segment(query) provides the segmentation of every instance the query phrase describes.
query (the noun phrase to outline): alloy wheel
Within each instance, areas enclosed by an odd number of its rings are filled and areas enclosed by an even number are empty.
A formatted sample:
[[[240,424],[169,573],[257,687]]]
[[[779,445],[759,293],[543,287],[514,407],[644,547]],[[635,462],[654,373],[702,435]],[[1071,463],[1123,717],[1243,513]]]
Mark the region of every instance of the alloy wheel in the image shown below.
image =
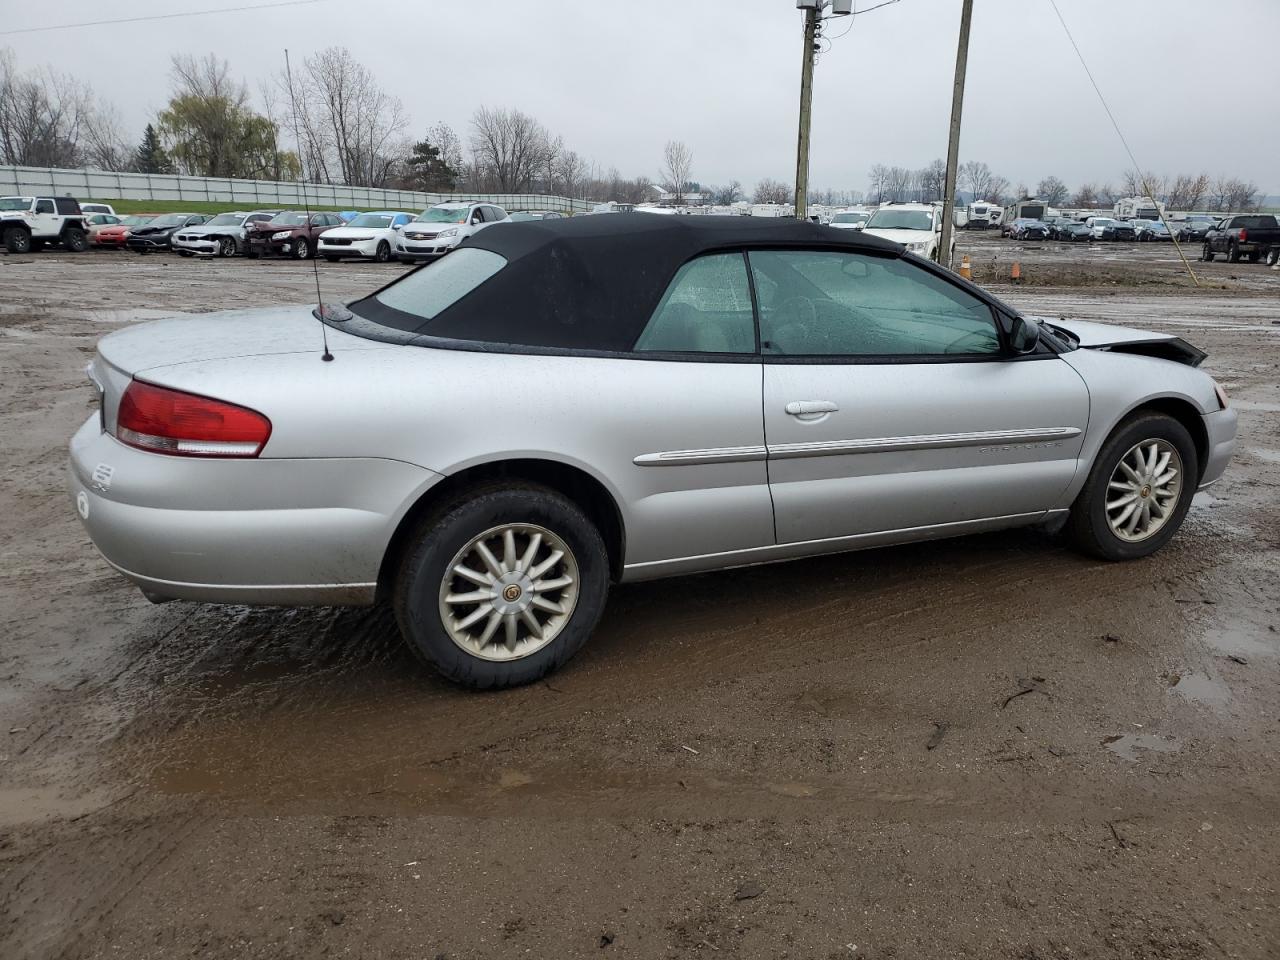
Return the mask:
[[[1130,542],[1138,542],[1148,539],[1162,529],[1174,514],[1182,491],[1183,464],[1177,449],[1172,443],[1162,439],[1148,439],[1133,445],[1119,461],[1107,485],[1105,508],[1109,528],[1117,538]]]
[[[541,525],[510,523],[490,528],[469,540],[455,555],[445,570],[439,592],[439,611],[443,627],[455,644],[474,657],[495,661],[507,661],[525,658],[551,643],[567,625],[576,608],[580,579],[579,567],[571,549],[561,538]]]

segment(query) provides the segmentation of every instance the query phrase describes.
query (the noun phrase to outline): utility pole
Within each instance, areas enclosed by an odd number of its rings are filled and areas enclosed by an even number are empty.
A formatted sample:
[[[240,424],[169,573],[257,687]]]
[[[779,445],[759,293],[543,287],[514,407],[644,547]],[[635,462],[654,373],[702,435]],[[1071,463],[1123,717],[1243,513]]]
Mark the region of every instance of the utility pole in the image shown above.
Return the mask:
[[[942,231],[938,262],[950,268],[951,264],[951,245],[954,228],[955,191],[958,162],[958,150],[961,126],[962,109],[973,0],[963,0],[959,40],[957,53],[949,136],[944,197]]]
[[[804,9],[804,39],[801,82],[794,209],[796,218],[802,220],[806,218],[809,164],[810,128],[812,101],[812,87],[816,34],[819,15],[819,3],[815,2]]]

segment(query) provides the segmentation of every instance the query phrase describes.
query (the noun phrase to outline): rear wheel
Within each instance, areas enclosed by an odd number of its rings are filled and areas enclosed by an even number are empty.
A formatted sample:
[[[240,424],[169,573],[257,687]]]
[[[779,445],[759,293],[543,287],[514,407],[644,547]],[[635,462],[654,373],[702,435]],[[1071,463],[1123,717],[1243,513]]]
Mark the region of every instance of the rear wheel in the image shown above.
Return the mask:
[[[1180,422],[1164,414],[1140,412],[1121,424],[1101,448],[1083,488],[1072,507],[1066,530],[1074,546],[1083,552],[1109,560],[1126,560],[1149,556],[1165,544],[1178,531],[1189,508],[1199,474],[1198,456],[1191,436]]]
[[[1269,248],[1266,259],[1266,263],[1271,266],[1276,266],[1280,261],[1280,245]]]
[[[449,679],[477,689],[502,688],[533,682],[562,665],[583,646],[600,617],[608,591],[608,557],[600,533],[578,506],[553,490],[533,485],[494,487],[455,502],[424,520],[400,566],[394,592],[394,606],[402,634],[412,651]]]
[[[24,254],[30,252],[32,248],[31,234],[25,228],[11,227],[6,227],[3,233],[3,240],[5,248],[10,254]]]
[[[71,227],[64,230],[61,239],[63,246],[68,250],[74,252],[82,252],[88,249],[88,241],[84,232],[78,228]]]

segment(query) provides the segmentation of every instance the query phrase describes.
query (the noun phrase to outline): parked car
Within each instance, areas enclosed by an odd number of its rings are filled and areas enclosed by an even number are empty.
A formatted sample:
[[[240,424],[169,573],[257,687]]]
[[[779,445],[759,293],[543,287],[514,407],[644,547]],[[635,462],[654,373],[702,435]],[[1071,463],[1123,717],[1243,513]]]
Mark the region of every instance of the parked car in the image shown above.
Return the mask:
[[[81,210],[85,215],[96,214],[104,214],[112,216],[118,216],[112,205],[98,202],[85,202],[80,204]]]
[[[902,203],[893,202],[879,207],[865,224],[861,232],[902,244],[910,252],[938,262],[942,227],[940,209],[928,204]],[[955,242],[953,238],[950,252],[954,254]]]
[[[0,198],[0,241],[10,254],[22,254],[39,251],[49,244],[60,244],[63,248],[73,252],[83,252],[88,246],[88,226],[77,200],[68,197],[9,196]]]
[[[246,225],[246,237],[245,254],[250,258],[269,256],[285,256],[297,259],[307,259],[316,256],[318,238],[326,230],[343,225],[344,221],[337,213],[311,212],[293,210],[279,213],[269,220]]]
[[[1135,239],[1141,242],[1162,241],[1167,241],[1171,239],[1171,235],[1164,223],[1158,220],[1146,220],[1138,221],[1129,221],[1135,230]]]
[[[1039,220],[1024,218],[1017,218],[1011,225],[1010,236],[1015,239],[1024,240],[1045,240],[1049,238],[1050,232],[1049,225]]]
[[[408,262],[434,259],[456,249],[461,242],[495,223],[509,222],[510,218],[503,208],[491,204],[452,202],[439,204],[426,209],[400,232],[395,251],[399,261]]]
[[[1088,226],[1081,221],[1065,220],[1058,224],[1054,232],[1054,238],[1064,242],[1088,242],[1092,240],[1092,234]]]
[[[1244,256],[1251,262],[1259,262],[1273,245],[1280,245],[1280,229],[1275,216],[1268,214],[1233,215],[1223,220],[1217,227],[1206,234],[1202,250],[1202,259],[1212,261],[1216,253],[1225,253],[1229,262],[1237,262]]]
[[[103,227],[119,225],[122,218],[110,214],[100,213],[92,213],[85,216],[85,220],[87,231],[87,238],[90,246],[97,246],[96,235]]]
[[[126,241],[127,248],[142,254],[167,250],[171,248],[172,235],[179,229],[203,224],[211,218],[203,214],[171,213],[156,216],[145,224],[131,228]]]
[[[1115,219],[1109,217],[1095,216],[1091,216],[1084,221],[1089,228],[1093,239],[1102,240],[1104,231],[1108,226],[1117,222]]]
[[[1202,242],[1210,230],[1214,229],[1219,222],[1218,218],[1206,216],[1190,216],[1185,219],[1172,224],[1174,235],[1180,242]]]
[[[172,248],[182,256],[206,255],[210,256],[231,257],[244,252],[247,244],[247,229],[250,224],[270,221],[280,211],[256,211],[252,212],[234,212],[218,214],[206,222],[175,232],[171,242]]]
[[[867,211],[846,211],[837,211],[832,217],[829,225],[838,229],[862,230],[872,215]]]
[[[141,215],[131,215],[121,218],[117,224],[100,227],[91,238],[91,243],[95,246],[102,248],[124,249],[132,229],[146,224],[154,219],[154,215],[145,214]]]
[[[563,214],[553,211],[523,211],[510,213],[508,216],[509,222],[523,222],[538,221],[563,218]]]
[[[1024,525],[1062,525],[1077,548],[1112,561],[1150,556],[1178,531],[1195,492],[1222,477],[1233,448],[1237,418],[1220,387],[1197,367],[1205,355],[1170,333],[1026,316],[951,272],[873,235],[785,219],[619,215],[485,229],[454,253],[347,305],[279,306],[131,325],[102,339],[88,370],[102,401],[71,441],[70,499],[93,541],[116,569],[154,600],[273,604],[369,604],[387,597],[410,648],[453,680],[477,688],[533,682],[564,663],[589,639],[613,581],[633,581]],[[321,362],[316,325],[325,323],[333,364]],[[498,390],[494,417],[483,416],[483,384]],[[797,606],[820,604],[831,586],[816,584]]]
[[[382,211],[360,214],[345,225],[326,231],[319,237],[318,252],[331,262],[336,262],[345,257],[357,257],[384,262],[389,261],[399,232],[413,220],[414,214],[402,211]]]
[[[1132,241],[1136,239],[1135,229],[1129,221],[1113,220],[1101,226],[1100,239],[1111,241]],[[1095,227],[1096,236],[1099,228]]]

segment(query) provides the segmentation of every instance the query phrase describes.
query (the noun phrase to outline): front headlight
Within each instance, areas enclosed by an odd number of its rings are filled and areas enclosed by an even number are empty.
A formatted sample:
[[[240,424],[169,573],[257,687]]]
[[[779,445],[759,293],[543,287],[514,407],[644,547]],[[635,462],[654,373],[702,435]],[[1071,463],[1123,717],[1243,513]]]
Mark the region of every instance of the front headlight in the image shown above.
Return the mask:
[[[917,253],[921,252],[926,248],[927,244],[922,242],[913,242],[907,244],[907,249],[911,252]]]
[[[440,232],[437,236],[440,238],[446,238],[456,236],[458,232],[457,228],[450,228]]]
[[[289,238],[291,234],[291,231],[280,231],[272,234],[271,239],[274,240],[284,240]]]

